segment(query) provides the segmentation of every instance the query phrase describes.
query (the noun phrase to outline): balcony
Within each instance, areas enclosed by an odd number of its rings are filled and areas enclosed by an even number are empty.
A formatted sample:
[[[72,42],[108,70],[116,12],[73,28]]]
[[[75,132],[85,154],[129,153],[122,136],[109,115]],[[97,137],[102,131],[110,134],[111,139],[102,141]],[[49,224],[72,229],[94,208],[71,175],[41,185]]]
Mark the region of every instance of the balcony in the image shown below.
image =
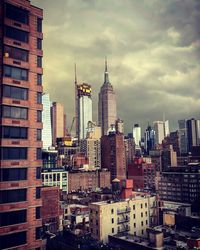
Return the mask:
[[[128,226],[124,227],[118,228],[118,233],[121,233],[126,232],[130,230],[130,228],[131,227]]]
[[[128,218],[124,218],[120,219],[118,218],[117,224],[125,223],[130,221],[130,217],[126,217]]]
[[[130,213],[131,209],[130,207],[127,207],[124,209],[125,208],[121,209],[117,209],[117,213],[118,215],[121,214],[126,213]]]

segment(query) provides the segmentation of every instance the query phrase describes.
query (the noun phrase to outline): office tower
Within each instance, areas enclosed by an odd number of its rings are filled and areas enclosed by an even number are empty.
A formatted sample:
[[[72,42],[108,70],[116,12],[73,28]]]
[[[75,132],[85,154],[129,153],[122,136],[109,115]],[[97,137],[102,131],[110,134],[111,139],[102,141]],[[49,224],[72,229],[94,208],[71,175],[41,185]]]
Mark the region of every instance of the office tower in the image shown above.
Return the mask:
[[[79,140],[84,139],[86,138],[88,122],[91,121],[92,121],[92,106],[91,89],[91,85],[87,84],[88,83],[85,83],[77,85],[76,84],[77,88],[77,99],[76,97],[77,103],[77,123],[78,121],[77,133]]]
[[[124,142],[125,150],[126,166],[129,166],[127,165],[133,162],[133,159],[135,155],[135,144],[134,139],[128,136],[126,138],[125,136]]]
[[[168,148],[166,148],[162,151],[161,156],[161,164],[162,168],[161,171],[162,171],[166,170],[169,166],[173,166],[173,167],[177,166],[177,155],[176,150],[175,152],[172,145],[169,145]]]
[[[163,147],[163,149],[167,148],[171,145],[172,145],[174,150],[177,154],[177,156],[180,156],[180,143],[179,132],[177,131],[173,131],[175,132],[170,132],[170,134],[166,137],[164,139],[162,143]]]
[[[101,140],[100,142],[101,134],[101,129],[100,127],[95,125],[95,123],[89,122],[88,125],[88,131],[86,139],[82,139],[80,142],[80,148],[81,152],[84,152],[87,157],[89,161],[89,166],[92,166],[96,168],[100,168],[101,166]]]
[[[135,144],[136,148],[140,148],[141,136],[141,127],[139,127],[139,124],[134,124],[133,131],[133,137],[135,141]]]
[[[151,127],[149,124],[145,132],[144,137],[144,143],[145,151],[148,155],[149,153],[149,151],[153,149],[155,145],[155,132]]]
[[[51,117],[51,104],[49,96],[49,94],[45,93],[42,96],[42,101],[43,107],[42,116],[43,126],[42,133],[43,149],[47,149],[52,146],[52,134]]]
[[[119,133],[124,134],[124,124],[123,120],[122,120],[118,118],[116,121],[115,125],[116,129],[116,133]]]
[[[185,119],[181,120],[178,121],[179,128],[178,132],[179,130],[179,136],[180,140],[179,141],[180,153],[181,155],[186,154],[187,154],[188,150],[188,145],[187,130],[187,124]]]
[[[110,133],[109,135],[104,135],[101,139],[101,162],[102,168],[106,168],[110,170],[111,174],[111,181],[116,178],[120,180],[126,179],[126,164],[125,153],[124,138],[123,134]]]
[[[188,146],[188,152],[191,152],[192,151],[192,147],[195,146],[200,145],[199,143],[198,145],[199,139],[200,123],[199,121],[194,119],[194,118],[187,120],[186,124],[187,126],[187,130]]]
[[[57,102],[53,102],[51,109],[52,128],[52,132],[53,144],[55,147],[57,138],[61,138],[64,137],[64,126],[65,122],[64,121],[64,108],[62,104]]]
[[[41,139],[42,121],[42,93],[43,89],[42,84],[42,23],[43,13],[42,9],[31,5],[30,1],[24,0],[4,0],[0,2],[0,21],[1,25],[0,37],[2,49],[0,53],[0,61],[2,73],[0,80],[1,90],[1,158],[0,172],[1,176],[0,205],[0,231],[1,249],[41,249],[42,245],[41,232],[42,223],[40,213],[42,202],[40,194],[40,188],[42,184],[40,174],[40,168],[42,164],[42,143]]]
[[[115,124],[116,118],[117,120],[116,101],[116,96],[112,86],[109,80],[109,77],[107,65],[107,61],[105,61],[105,62],[104,83],[101,88],[99,95],[98,108],[98,114],[99,124],[101,127],[102,131],[102,135],[107,135],[108,133],[108,131],[112,124]]]
[[[169,135],[169,122],[168,120],[166,121],[155,121],[153,122],[155,134],[155,142],[158,146],[158,144],[162,144],[162,140],[168,135]]]

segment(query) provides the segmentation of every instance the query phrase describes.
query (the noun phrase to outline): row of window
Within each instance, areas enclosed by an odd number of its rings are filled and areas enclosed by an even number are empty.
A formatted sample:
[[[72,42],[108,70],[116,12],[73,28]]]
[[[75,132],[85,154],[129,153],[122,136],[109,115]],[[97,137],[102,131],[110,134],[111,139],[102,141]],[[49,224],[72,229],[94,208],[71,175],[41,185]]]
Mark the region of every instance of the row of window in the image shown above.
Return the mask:
[[[13,225],[24,223],[27,221],[27,210],[25,209],[21,210],[20,210],[8,212],[4,212],[0,213],[0,226],[4,226]],[[36,219],[40,219],[41,217],[41,207],[36,207],[35,210],[35,217]]]
[[[2,138],[11,139],[27,139],[28,137],[28,128],[22,127],[5,126],[2,126],[0,129],[2,137]],[[37,129],[37,140],[41,140],[42,135],[42,131],[41,129]]]
[[[6,77],[12,78],[18,80],[28,81],[28,71],[29,70],[20,68],[7,65],[4,65],[3,76]],[[42,74],[37,74],[37,85],[41,85],[42,83]]]
[[[4,182],[5,181],[18,181],[27,180],[27,168],[23,168],[19,167],[21,168],[1,168],[0,171],[0,181]],[[36,179],[40,179],[41,177],[41,167],[37,167],[36,170]]]
[[[3,96],[5,97],[17,99],[22,100],[28,100],[28,89],[24,88],[15,87],[10,85],[3,85]],[[37,92],[37,103],[40,104],[42,103],[42,94],[41,92]]]
[[[5,57],[7,57],[22,61],[27,62],[28,62],[28,51],[27,51],[23,49],[10,46],[4,46],[4,53]],[[37,56],[37,67],[42,67],[42,58],[41,56]]]
[[[0,238],[0,243],[1,249],[7,249],[9,248],[18,246],[23,245],[27,243],[27,233],[26,231],[22,231],[22,232],[13,233],[11,234],[1,235]],[[35,227],[35,233],[36,237],[35,238],[36,240],[41,238],[42,236],[42,229],[41,227],[37,227],[36,229]],[[36,248],[37,250],[41,248]]]
[[[27,120],[28,118],[28,108],[26,108],[11,106],[3,105],[2,108],[2,117],[7,118],[20,119]],[[41,110],[37,110],[37,122],[42,122],[42,112]]]
[[[17,202],[22,202],[27,200],[27,189],[15,189],[13,190],[1,190],[0,193],[0,204],[3,204]],[[41,197],[41,189],[40,187],[36,187],[36,193],[35,197],[36,199],[40,199]]]
[[[28,148],[22,147],[2,147],[1,150],[1,159],[4,160],[26,160],[28,156]],[[38,160],[42,159],[42,150],[41,148],[37,148],[36,151],[36,159]]]
[[[24,24],[29,24],[29,11],[25,9],[20,8],[16,6],[6,3],[5,8],[5,14],[7,18],[11,19]],[[42,19],[38,17],[37,20],[37,30],[38,32],[42,32]]]

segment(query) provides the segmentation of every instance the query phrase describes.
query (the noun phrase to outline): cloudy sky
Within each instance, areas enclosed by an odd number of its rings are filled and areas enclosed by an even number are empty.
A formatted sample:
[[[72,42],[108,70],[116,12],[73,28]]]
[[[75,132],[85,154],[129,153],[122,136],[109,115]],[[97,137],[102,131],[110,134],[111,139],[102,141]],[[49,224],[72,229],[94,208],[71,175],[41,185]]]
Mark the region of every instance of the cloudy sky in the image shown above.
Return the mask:
[[[125,121],[126,132],[131,131],[133,123],[138,123],[144,128],[149,121],[162,120],[163,112],[170,123],[170,130],[176,129],[178,119],[195,117],[200,119],[200,0],[55,0],[31,0],[32,4],[44,9],[43,31],[44,35],[43,47],[44,53],[43,63],[44,71],[44,91],[50,93],[51,100],[63,103],[66,111],[68,127],[70,127],[74,111],[74,61],[77,65],[78,83],[86,82],[92,84],[93,96],[93,121],[97,120],[97,106],[99,89],[103,82],[104,62],[105,55],[108,59],[110,80],[116,92],[118,116]]]

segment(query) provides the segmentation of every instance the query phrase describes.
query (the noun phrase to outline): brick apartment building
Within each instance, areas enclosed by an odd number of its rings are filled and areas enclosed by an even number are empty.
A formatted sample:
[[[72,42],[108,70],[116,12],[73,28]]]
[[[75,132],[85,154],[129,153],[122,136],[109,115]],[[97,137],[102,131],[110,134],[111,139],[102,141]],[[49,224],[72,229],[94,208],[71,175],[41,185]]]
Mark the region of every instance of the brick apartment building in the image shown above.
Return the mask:
[[[94,190],[97,188],[111,187],[110,186],[110,172],[106,170],[99,171],[95,170],[93,171],[74,171],[68,172],[68,192],[72,192],[80,190]]]
[[[52,233],[57,233],[57,232],[59,229],[59,216],[61,215],[60,202],[60,191],[59,187],[42,187],[41,191],[42,203],[41,213],[42,217],[42,224],[44,228]]]
[[[0,58],[1,112],[1,134],[1,156],[0,171],[1,177],[0,190],[0,215],[1,219],[0,230],[0,241],[1,249],[41,249],[42,245],[41,234],[42,221],[40,215],[42,203],[40,192],[41,181],[40,176],[40,167],[42,164],[41,153],[42,143],[41,139],[42,121],[42,72],[42,41],[43,37],[42,30],[42,23],[43,13],[42,9],[31,5],[30,1],[24,0],[2,0],[0,3],[0,39],[1,43]]]

